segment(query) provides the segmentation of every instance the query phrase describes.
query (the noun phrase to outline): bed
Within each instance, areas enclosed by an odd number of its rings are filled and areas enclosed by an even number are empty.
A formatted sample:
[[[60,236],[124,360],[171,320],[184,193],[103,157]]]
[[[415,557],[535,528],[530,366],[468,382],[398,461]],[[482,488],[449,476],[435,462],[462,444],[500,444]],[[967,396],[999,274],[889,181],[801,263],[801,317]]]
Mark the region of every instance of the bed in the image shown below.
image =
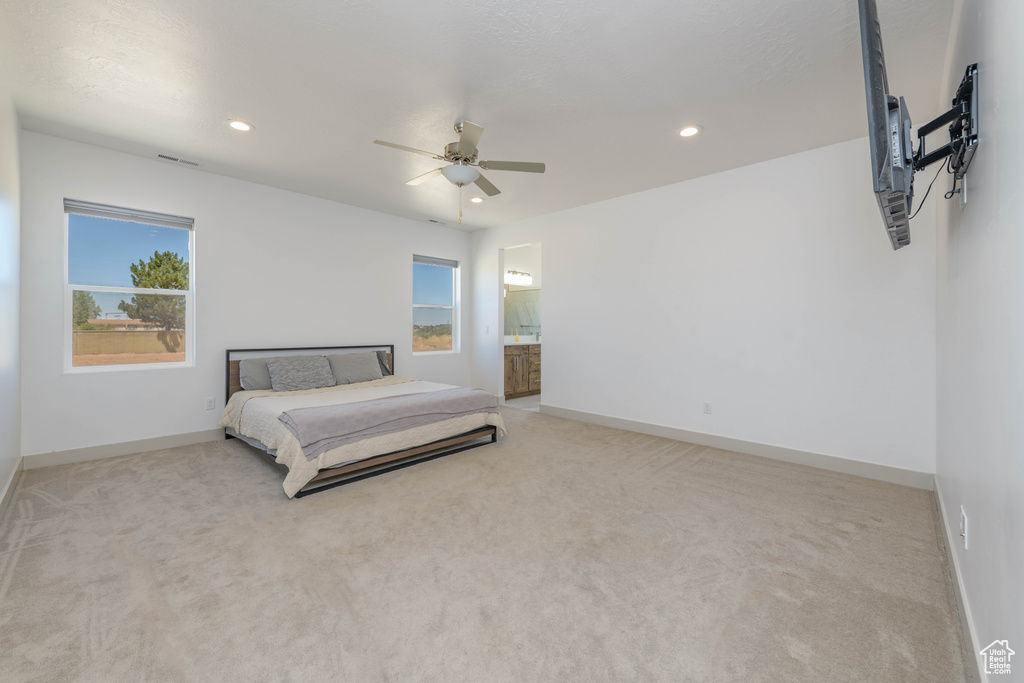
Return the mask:
[[[220,420],[228,438],[239,438],[252,446],[285,474],[283,488],[288,497],[299,497],[494,442],[505,432],[495,397],[487,392],[394,375],[394,345],[257,349],[232,349],[227,351],[226,406]]]

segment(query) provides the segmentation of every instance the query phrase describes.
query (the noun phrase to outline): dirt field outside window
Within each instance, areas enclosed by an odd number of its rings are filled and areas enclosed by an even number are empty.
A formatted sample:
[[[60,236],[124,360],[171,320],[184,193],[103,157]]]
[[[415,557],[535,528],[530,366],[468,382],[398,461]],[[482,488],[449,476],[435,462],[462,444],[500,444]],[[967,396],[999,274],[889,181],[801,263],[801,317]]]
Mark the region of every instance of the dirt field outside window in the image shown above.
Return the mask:
[[[413,340],[413,352],[432,351],[445,351],[452,350],[452,335],[443,335],[424,337],[414,335]]]

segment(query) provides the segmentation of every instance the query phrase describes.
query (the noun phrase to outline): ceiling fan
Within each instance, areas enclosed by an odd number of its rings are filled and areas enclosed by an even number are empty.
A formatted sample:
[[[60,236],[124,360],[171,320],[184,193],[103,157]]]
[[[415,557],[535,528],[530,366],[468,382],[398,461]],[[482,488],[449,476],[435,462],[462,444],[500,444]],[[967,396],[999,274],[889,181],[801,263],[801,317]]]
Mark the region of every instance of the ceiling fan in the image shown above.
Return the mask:
[[[433,153],[397,144],[379,140],[372,141],[377,144],[430,157],[439,161],[447,161],[449,165],[433,170],[407,181],[406,185],[417,185],[438,175],[442,175],[459,188],[474,182],[489,196],[497,195],[501,192],[474,167],[486,170],[504,170],[537,173],[544,173],[546,164],[531,162],[492,161],[478,160],[478,152],[477,145],[484,129],[476,124],[466,121],[455,123],[454,130],[460,136],[459,141],[447,144],[443,155]]]

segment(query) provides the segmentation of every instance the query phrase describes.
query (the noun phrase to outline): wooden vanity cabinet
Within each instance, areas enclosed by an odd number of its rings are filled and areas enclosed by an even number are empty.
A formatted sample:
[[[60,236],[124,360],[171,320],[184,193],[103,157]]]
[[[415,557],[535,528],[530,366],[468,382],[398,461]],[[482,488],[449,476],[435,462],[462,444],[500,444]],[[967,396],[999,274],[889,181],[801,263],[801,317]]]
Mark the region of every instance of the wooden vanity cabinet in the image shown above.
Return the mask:
[[[504,394],[506,399],[515,398],[540,393],[541,377],[541,345],[537,344],[505,346],[504,367]]]
[[[528,389],[529,393],[534,394],[541,392],[541,345],[529,345],[528,382]]]

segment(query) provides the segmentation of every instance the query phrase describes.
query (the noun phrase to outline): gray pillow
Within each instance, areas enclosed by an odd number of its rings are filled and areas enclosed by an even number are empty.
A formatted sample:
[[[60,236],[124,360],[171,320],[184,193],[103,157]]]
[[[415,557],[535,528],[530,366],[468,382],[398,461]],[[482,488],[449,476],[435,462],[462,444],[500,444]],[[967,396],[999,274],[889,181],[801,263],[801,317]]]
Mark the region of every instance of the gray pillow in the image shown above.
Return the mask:
[[[241,386],[245,390],[268,390],[272,389],[272,385],[267,363],[274,360],[279,360],[289,358],[294,358],[297,356],[287,356],[283,357],[271,357],[244,359],[239,361],[239,377]]]
[[[383,378],[377,352],[365,352],[367,353],[335,354],[327,356],[335,379],[339,385],[373,380]]]
[[[293,356],[295,357],[274,359],[267,362],[272,388],[275,392],[311,389],[335,386],[336,382],[331,370],[331,365],[324,356]]]

